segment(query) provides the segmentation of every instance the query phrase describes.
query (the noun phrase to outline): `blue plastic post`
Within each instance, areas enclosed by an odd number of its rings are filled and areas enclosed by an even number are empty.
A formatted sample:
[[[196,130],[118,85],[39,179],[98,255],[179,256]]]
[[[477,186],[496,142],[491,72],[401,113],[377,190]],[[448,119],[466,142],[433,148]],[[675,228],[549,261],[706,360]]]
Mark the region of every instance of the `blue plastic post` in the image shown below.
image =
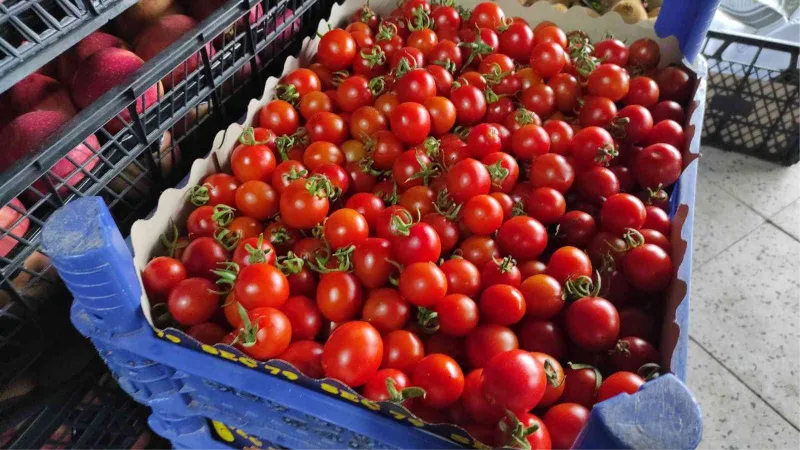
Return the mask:
[[[666,374],[645,384],[633,395],[621,394],[598,404],[593,408],[588,422],[574,444],[572,449],[682,449],[693,450],[698,446],[702,435],[702,416],[696,400],[686,386],[672,374]]]
[[[688,61],[693,62],[699,53],[716,10],[721,0],[664,0],[658,17],[655,24],[656,33],[661,37],[673,35],[678,39],[682,53]]]

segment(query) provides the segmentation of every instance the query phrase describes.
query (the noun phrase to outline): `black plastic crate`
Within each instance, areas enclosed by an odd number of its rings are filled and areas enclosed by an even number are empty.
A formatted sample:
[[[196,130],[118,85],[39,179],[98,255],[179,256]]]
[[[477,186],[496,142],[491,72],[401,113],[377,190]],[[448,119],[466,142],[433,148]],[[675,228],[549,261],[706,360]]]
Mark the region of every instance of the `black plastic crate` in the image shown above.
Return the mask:
[[[800,44],[770,40],[758,37],[713,31],[709,31],[703,50],[709,65],[708,99],[705,114],[703,143],[727,150],[750,155],[785,165],[797,163],[800,158],[800,144],[797,139],[800,134],[800,70],[798,64]],[[728,55],[733,51],[748,57],[735,60]],[[767,67],[762,61],[767,58],[779,67]]]
[[[0,3],[0,93],[6,90],[59,55],[92,32],[96,30],[138,1],[136,0],[6,0]]]
[[[69,326],[67,310],[71,299],[39,248],[39,235],[42,224],[56,208],[76,198],[95,195],[104,197],[123,232],[153,208],[161,191],[174,185],[185,176],[192,162],[209,151],[216,133],[241,116],[251,98],[261,96],[266,76],[280,74],[286,57],[297,52],[304,38],[315,33],[320,19],[329,13],[332,0],[231,0],[153,60],[149,61],[127,82],[108,92],[44,142],[39,150],[0,174],[0,204],[18,215],[7,228],[0,227],[0,242],[13,247],[0,260],[0,389],[16,374],[35,361],[36,357]],[[143,109],[145,91],[167,76],[179,81],[167,92],[159,91],[153,104]],[[73,163],[68,174],[57,175],[52,167],[63,158]],[[84,160],[70,159],[69,152],[82,143],[89,157]],[[124,121],[122,131],[111,133],[103,127],[111,120]],[[264,13],[252,23],[247,19],[253,6]],[[199,61],[198,70],[191,71],[193,58]],[[24,222],[28,228],[23,236],[19,228]]]

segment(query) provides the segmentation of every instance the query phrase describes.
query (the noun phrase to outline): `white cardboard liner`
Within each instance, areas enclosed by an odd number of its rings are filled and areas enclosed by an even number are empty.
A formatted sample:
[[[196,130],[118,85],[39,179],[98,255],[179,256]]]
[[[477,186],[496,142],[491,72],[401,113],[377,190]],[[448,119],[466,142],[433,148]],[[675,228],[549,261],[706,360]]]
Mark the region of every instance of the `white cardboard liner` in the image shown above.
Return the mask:
[[[266,82],[262,98],[250,100],[244,124],[233,123],[225,130],[220,131],[215,137],[209,157],[196,160],[193,164],[185,187],[181,189],[167,189],[160,196],[157,208],[152,216],[134,223],[131,230],[131,238],[134,255],[134,262],[141,285],[141,273],[149,260],[153,258],[162,247],[159,239],[161,234],[170,230],[170,221],[182,225],[195,207],[186,201],[189,188],[200,183],[206,176],[217,172],[216,159],[224,171],[229,169],[229,156],[238,143],[238,139],[244,128],[253,125],[257,112],[272,99],[279,78],[270,77]],[[631,25],[624,22],[619,14],[614,12],[595,18],[588,15],[585,7],[574,7],[566,12],[557,11],[547,2],[538,2],[529,7],[522,6],[515,0],[499,0],[498,3],[508,17],[523,16],[533,27],[541,21],[550,20],[566,31],[579,29],[587,33],[593,41],[600,41],[607,32],[612,32],[614,37],[629,44],[640,38],[649,38],[658,42],[661,50],[661,66],[677,63],[683,60],[675,37],[659,38],[654,31],[652,20]],[[333,28],[346,26],[349,17],[364,4],[365,0],[347,0],[342,4],[334,4],[329,19],[321,21],[318,29],[321,34],[328,30],[328,23]],[[306,37],[299,55],[287,58],[282,76],[300,67],[307,67],[313,60],[319,38],[310,39]],[[397,7],[395,0],[370,0],[370,7],[380,15],[385,16]],[[150,303],[142,287],[141,303],[144,315],[152,326]],[[460,5],[471,8],[481,2],[477,0],[460,0]]]

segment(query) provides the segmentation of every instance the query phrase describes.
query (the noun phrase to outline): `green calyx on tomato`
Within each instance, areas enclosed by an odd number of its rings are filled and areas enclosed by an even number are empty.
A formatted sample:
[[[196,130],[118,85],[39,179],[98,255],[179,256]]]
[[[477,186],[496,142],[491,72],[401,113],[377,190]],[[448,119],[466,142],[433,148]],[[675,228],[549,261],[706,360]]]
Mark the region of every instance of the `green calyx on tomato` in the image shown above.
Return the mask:
[[[570,278],[565,282],[563,295],[565,300],[577,300],[586,297],[595,297],[599,294],[601,287],[601,278],[598,272],[596,284],[590,277],[584,275],[576,278]]]
[[[433,62],[432,64],[440,66],[444,68],[449,72],[454,75],[457,71],[457,67],[455,63],[448,58],[443,61],[439,60]]]
[[[457,46],[465,48],[469,51],[469,55],[462,67],[469,67],[476,57],[482,57],[491,54],[494,50],[491,46],[483,41],[480,32],[480,28],[476,24],[475,29],[475,39],[471,42],[459,42]]]
[[[246,127],[243,131],[238,140],[240,144],[249,146],[262,145],[266,144],[267,141],[260,141],[256,140],[255,135],[255,131],[253,127]],[[293,85],[287,85],[293,89],[295,89]],[[280,86],[288,86],[286,85],[277,85]]]
[[[500,429],[508,438],[507,445],[513,448],[527,449],[531,449],[531,445],[527,438],[539,430],[539,425],[535,424],[530,427],[526,427],[513,412],[506,410],[506,416],[510,425],[505,422],[507,421],[501,421],[498,425]]]
[[[645,239],[643,235],[637,230],[632,228],[627,228],[623,234],[622,238],[625,243],[626,247],[626,251],[639,247],[645,244]]]
[[[431,158],[435,158],[439,156],[441,147],[441,141],[435,137],[429,136],[424,140],[422,145],[425,150],[426,155]]]
[[[512,217],[525,216],[526,214],[525,210],[524,205],[521,201],[517,200],[518,201],[515,201],[512,207]]]
[[[211,291],[220,295],[225,295],[231,292],[236,282],[239,271],[239,265],[233,262],[227,261],[218,263],[218,264],[224,268],[214,270],[211,272],[219,277],[215,284],[223,287],[223,289],[219,291]]]
[[[433,334],[437,332],[440,327],[438,317],[438,313],[430,309],[422,307],[418,307],[417,312],[417,321],[423,331],[428,334]]]
[[[495,258],[493,258],[493,262],[498,266],[499,273],[508,273],[512,271],[517,264],[515,259],[510,256],[505,256],[502,260],[498,260]]]
[[[359,55],[366,61],[369,68],[373,68],[376,66],[381,66],[385,64],[387,60],[386,55],[382,48],[376,45],[370,48],[369,52],[362,50]]]
[[[242,236],[241,231],[232,232],[225,228],[219,228],[214,231],[214,239],[227,250],[230,251],[234,250],[238,244]]]
[[[286,255],[277,257],[276,262],[276,267],[278,267],[284,275],[291,275],[296,274],[301,272],[305,264],[304,260],[291,251],[288,251]]]
[[[222,204],[218,204],[213,207],[212,220],[220,227],[224,227],[228,225],[232,222],[235,217],[235,209],[229,206]]]
[[[419,387],[414,386],[408,387],[398,391],[396,387],[395,382],[391,377],[386,377],[386,388],[389,395],[388,401],[397,404],[401,404],[407,400],[414,398],[424,398],[426,395],[426,391]]]
[[[252,264],[259,263],[265,263],[267,260],[267,254],[272,251],[269,248],[265,249],[262,248],[264,237],[262,232],[258,237],[257,243],[257,247],[253,247],[247,242],[244,247],[248,254],[247,261]]]
[[[406,210],[401,210],[398,215],[393,215],[391,219],[391,223],[394,228],[395,226],[395,231],[398,235],[405,236],[409,236],[411,227],[418,223],[414,221],[413,217],[410,212]]]
[[[371,79],[368,83],[368,87],[373,96],[377,97],[386,92],[386,84],[384,76],[379,76]],[[379,48],[378,46],[374,48]]]
[[[209,189],[206,185],[195,185],[190,188],[188,192],[188,200],[194,205],[199,207],[205,205],[210,200]]]
[[[578,363],[567,362],[568,367],[573,370],[577,370],[588,369],[593,370],[595,375],[595,390],[599,388],[602,383],[603,379],[602,374],[599,369],[591,365]]]
[[[663,369],[659,364],[655,363],[646,363],[637,370],[637,374],[642,377],[645,381],[649,381],[656,378],[660,376]]]
[[[295,86],[290,84],[278,84],[275,88],[276,92],[274,98],[285,101],[293,106],[296,106],[300,96]]]
[[[396,79],[398,80],[406,74],[411,71],[417,68],[417,64],[415,59],[411,60],[415,63],[413,68],[409,62],[409,58],[403,57],[399,62],[395,68],[393,73]]]
[[[345,80],[350,77],[350,72],[346,70],[342,70],[340,71],[334,72],[332,78],[332,86],[337,87]]]
[[[607,144],[597,149],[597,153],[594,159],[594,162],[601,164],[604,166],[608,166],[610,161],[620,155],[614,144]]]
[[[180,238],[180,234],[176,224],[170,219],[169,223],[171,228],[160,236],[160,240],[166,251],[166,255],[170,257],[174,257],[176,251],[187,246],[188,242]]]
[[[492,186],[500,187],[509,174],[510,173],[508,169],[502,166],[502,160],[498,160],[496,163],[489,165],[485,165],[488,171],[492,181]]]
[[[246,309],[239,303],[237,303],[237,307],[241,320],[241,329],[232,342],[231,345],[239,344],[243,347],[253,347],[257,342],[258,325],[251,322]]]
[[[518,108],[514,114],[514,119],[518,124],[523,125],[534,124],[534,116],[532,112],[524,108]]]
[[[408,22],[408,29],[411,31],[418,31],[424,29],[431,29],[433,24],[432,20],[426,10],[421,5],[413,10],[412,14],[413,18]]]
[[[305,187],[311,195],[320,198],[327,198],[331,200],[337,199],[341,195],[341,190],[333,185],[327,176],[320,174],[315,174],[308,178],[305,183]]]
[[[446,188],[442,188],[439,192],[433,206],[437,213],[452,222],[456,221],[463,204],[456,204],[454,200],[450,196]]]
[[[352,256],[355,249],[354,245],[340,248],[331,253],[329,248],[326,248],[322,253],[324,254],[316,256],[314,262],[309,261],[310,268],[319,273],[344,272],[350,272],[352,269]],[[331,268],[327,266],[333,257],[338,265]]]
[[[421,169],[415,173],[405,181],[408,182],[418,179],[422,179],[425,186],[429,185],[430,181],[441,173],[441,166],[437,163],[430,160],[425,161],[420,154],[416,153],[416,159]]]
[[[378,28],[378,32],[376,36],[376,41],[386,40],[390,40],[394,36],[398,34],[398,30],[396,25],[390,22],[382,21]]]
[[[543,364],[547,380],[549,384],[553,387],[560,387],[564,383],[565,379],[563,378],[559,380],[559,374],[557,370],[548,359],[545,359],[544,364]]]

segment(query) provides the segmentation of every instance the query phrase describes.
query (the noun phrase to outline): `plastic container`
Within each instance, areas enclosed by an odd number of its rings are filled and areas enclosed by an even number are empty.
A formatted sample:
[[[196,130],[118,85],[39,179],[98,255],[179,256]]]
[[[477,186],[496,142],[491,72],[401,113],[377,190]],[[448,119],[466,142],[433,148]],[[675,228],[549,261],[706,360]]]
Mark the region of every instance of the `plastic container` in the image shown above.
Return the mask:
[[[118,226],[126,233],[134,221],[145,216],[154,206],[160,191],[177,183],[185,176],[193,160],[207,153],[215,132],[239,116],[250,98],[262,95],[263,79],[281,66],[272,64],[296,52],[303,39],[328,12],[331,0],[275,0],[265,1],[231,0],[158,56],[144,65],[134,77],[108,92],[42,143],[39,148],[0,173],[0,216],[9,217],[9,221],[0,223],[0,388],[36,361],[45,349],[71,328],[66,319],[71,297],[40,247],[41,226],[58,207],[85,196],[101,196],[109,207]],[[149,87],[167,76],[183,76],[184,80],[162,94],[142,113],[133,105]],[[86,161],[67,163],[68,171],[59,175],[55,167],[77,146],[82,144],[90,155]],[[110,133],[103,126],[110,121],[123,118],[121,111],[128,113],[127,124],[120,132]],[[264,13],[254,21],[242,20],[256,6]],[[184,62],[194,57],[200,61],[198,69],[190,73]],[[5,1],[0,7],[18,9],[17,5],[28,3]],[[213,41],[216,51],[212,54],[206,45]]]
[[[230,448],[226,441],[244,445],[236,437],[250,437],[249,446],[279,446],[291,448],[448,448],[479,445],[456,426],[425,424],[397,407],[367,401],[334,380],[312,381],[281,361],[257,362],[226,346],[203,346],[176,330],[154,330],[148,321],[149,314],[130,251],[101,198],[82,198],[55,212],[44,228],[42,243],[75,298],[70,316],[81,333],[89,337],[128,393],[154,409],[149,421],[153,430],[171,441],[176,448]],[[645,384],[637,394],[618,396],[595,406],[590,420],[574,448],[695,448],[699,442],[702,428],[699,407],[685,386],[691,261],[692,228],[699,142],[705,98],[705,75],[702,57],[693,66],[699,76],[686,127],[691,135],[686,161],[688,165],[673,191],[671,214],[673,218],[672,257],[679,269],[666,301],[662,335],[663,365],[672,372]],[[217,135],[211,157],[194,163],[188,182],[192,184],[206,173],[214,172],[243,128],[235,124]],[[181,193],[168,191],[162,196],[154,217],[139,226],[138,235],[154,241],[169,216],[176,211],[174,201]],[[249,123],[258,108],[268,97],[277,80],[269,79],[263,99],[251,103],[245,123]],[[679,33],[685,40],[701,42],[705,28]],[[622,22],[619,17],[605,16],[601,27],[617,30]],[[347,16],[356,6],[348,1],[343,10],[334,5],[332,17]],[[301,59],[307,61],[314,42],[306,42]],[[567,13],[553,21],[585,20]],[[147,252],[136,252],[137,265],[148,258]],[[691,60],[693,44],[680,41]],[[543,13],[548,6],[541,3],[530,12]],[[287,69],[297,66],[298,61],[290,57],[286,64]]]
[[[18,1],[11,0],[0,3],[0,94],[59,55],[92,32],[104,25],[110,20],[138,1],[136,0],[38,0]]]
[[[746,154],[785,165],[791,165],[800,161],[800,68],[798,62],[800,44],[726,32],[710,31],[702,52],[708,60],[709,70],[708,105],[704,125],[704,144],[715,146],[723,150]]]

